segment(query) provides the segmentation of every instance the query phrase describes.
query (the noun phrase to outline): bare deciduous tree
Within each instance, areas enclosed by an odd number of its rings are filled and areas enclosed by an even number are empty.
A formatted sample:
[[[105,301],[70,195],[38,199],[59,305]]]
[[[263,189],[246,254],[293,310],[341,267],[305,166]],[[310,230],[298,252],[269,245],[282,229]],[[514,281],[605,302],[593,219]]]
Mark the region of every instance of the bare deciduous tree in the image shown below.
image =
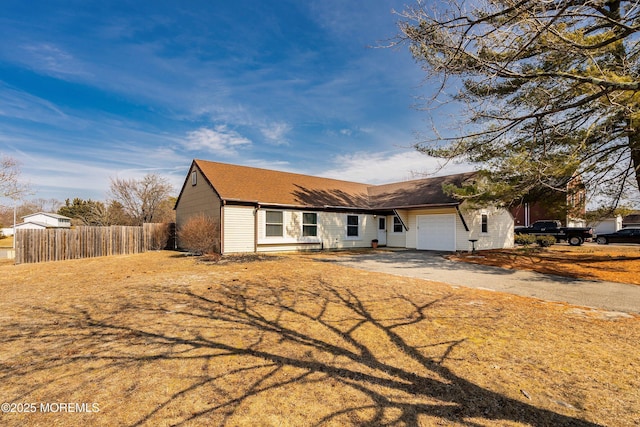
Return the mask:
[[[28,186],[25,184],[20,182],[20,173],[21,173],[18,162],[14,159],[3,155],[0,159],[0,197],[5,197],[14,200],[20,199],[28,190]]]
[[[112,200],[121,204],[124,210],[132,219],[135,224],[147,223],[157,221],[160,214],[160,209],[163,203],[169,198],[173,188],[171,184],[165,179],[155,174],[148,174],[140,180],[132,179],[128,179],[112,178],[110,186],[109,195]]]

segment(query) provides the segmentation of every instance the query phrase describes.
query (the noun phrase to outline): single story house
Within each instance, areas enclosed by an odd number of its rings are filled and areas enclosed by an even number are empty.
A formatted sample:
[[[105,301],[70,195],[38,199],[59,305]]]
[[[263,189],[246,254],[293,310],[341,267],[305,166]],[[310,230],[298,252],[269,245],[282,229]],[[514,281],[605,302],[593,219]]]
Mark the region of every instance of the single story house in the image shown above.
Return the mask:
[[[36,229],[59,228],[71,228],[71,218],[65,216],[52,213],[39,212],[22,217],[23,222],[19,224],[16,224],[15,229]]]
[[[211,217],[219,224],[220,254],[230,253],[338,249],[370,247],[375,238],[380,246],[446,251],[471,250],[473,239],[476,249],[513,247],[513,218],[507,210],[496,208],[477,210],[466,209],[459,201],[443,192],[443,184],[460,184],[475,177],[474,173],[461,174],[380,185],[373,185],[201,160],[193,160],[175,206],[178,231],[193,216],[203,214]]]

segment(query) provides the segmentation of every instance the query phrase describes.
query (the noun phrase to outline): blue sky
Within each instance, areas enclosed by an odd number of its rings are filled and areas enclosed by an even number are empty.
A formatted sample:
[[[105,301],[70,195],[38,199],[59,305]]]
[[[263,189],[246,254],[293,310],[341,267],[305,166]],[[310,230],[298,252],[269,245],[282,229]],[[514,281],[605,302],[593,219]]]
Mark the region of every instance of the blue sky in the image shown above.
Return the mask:
[[[402,11],[407,1],[381,0],[355,1],[333,0],[136,1],[4,0],[0,23],[0,153],[20,161],[23,179],[29,182],[36,198],[90,198],[104,201],[111,177],[139,178],[150,172],[165,176],[179,191],[192,158],[211,160],[372,183],[382,183],[415,178],[417,173],[435,173],[438,163],[412,149],[418,131],[428,134],[431,124],[428,112],[416,110],[417,97],[430,94],[422,72],[406,48],[378,48],[396,35],[398,18],[391,10]],[[450,165],[445,174],[469,170],[468,166]],[[448,118],[444,115],[434,119],[442,124]]]

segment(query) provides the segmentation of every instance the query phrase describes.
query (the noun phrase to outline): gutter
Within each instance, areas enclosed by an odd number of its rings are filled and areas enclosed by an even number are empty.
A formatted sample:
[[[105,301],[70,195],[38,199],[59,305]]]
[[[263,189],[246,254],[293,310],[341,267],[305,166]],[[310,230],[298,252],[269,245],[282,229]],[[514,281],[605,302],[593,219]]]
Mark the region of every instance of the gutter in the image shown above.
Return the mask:
[[[457,207],[461,204],[456,202],[451,203],[425,204],[390,206],[379,207],[347,206],[325,205],[301,205],[272,202],[262,202],[258,200],[246,200],[242,199],[224,198],[225,203],[241,205],[257,206],[261,208],[288,208],[302,210],[325,210],[348,211],[355,211],[375,213],[378,212],[390,212],[400,209],[434,208],[449,207]]]

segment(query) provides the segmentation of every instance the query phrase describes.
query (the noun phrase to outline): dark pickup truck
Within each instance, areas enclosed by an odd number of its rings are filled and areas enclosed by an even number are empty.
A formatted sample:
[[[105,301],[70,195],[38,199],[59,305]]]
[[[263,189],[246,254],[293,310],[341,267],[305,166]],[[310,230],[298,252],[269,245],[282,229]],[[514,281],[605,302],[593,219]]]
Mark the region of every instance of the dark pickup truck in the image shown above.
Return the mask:
[[[514,232],[517,234],[531,234],[539,236],[549,235],[555,237],[557,241],[566,241],[573,246],[578,246],[587,240],[592,239],[593,235],[593,232],[591,228],[579,227],[562,227],[560,221],[556,220],[545,220],[543,221],[537,221],[528,227],[515,227]]]

